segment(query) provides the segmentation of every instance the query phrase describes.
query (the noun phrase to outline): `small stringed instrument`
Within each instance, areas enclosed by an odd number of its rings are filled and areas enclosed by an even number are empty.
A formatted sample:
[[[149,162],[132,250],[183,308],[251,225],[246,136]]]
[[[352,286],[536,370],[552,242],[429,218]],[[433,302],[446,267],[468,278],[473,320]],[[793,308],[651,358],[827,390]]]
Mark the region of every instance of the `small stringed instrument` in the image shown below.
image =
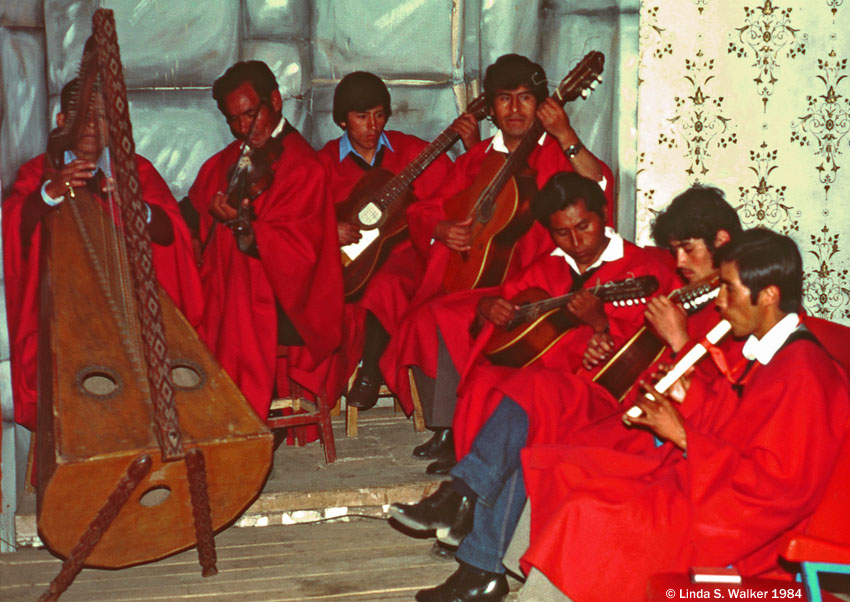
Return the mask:
[[[354,187],[346,200],[336,205],[337,220],[354,224],[361,230],[361,241],[343,247],[343,287],[346,300],[350,301],[360,295],[372,274],[384,261],[392,248],[406,237],[407,228],[406,209],[415,199],[410,185],[436,158],[454,145],[460,138],[459,134],[447,128],[418,154],[403,170],[396,174],[379,167],[367,170]],[[488,109],[485,96],[481,95],[468,104],[466,111],[480,120],[487,116]]]
[[[618,401],[622,401],[626,395],[636,383],[640,375],[659,359],[666,346],[663,340],[644,324],[608,361],[594,376],[592,380],[607,389]],[[676,290],[669,294],[668,298],[674,302],[682,305],[689,314],[696,312],[717,297],[719,290],[719,279],[715,278],[710,281],[694,283]]]
[[[500,285],[506,276],[516,242],[532,227],[534,219],[529,210],[530,199],[537,191],[534,174],[527,171],[527,161],[545,129],[539,120],[535,119],[534,123],[513,151],[506,157],[501,153],[489,153],[471,186],[446,201],[445,210],[447,219],[461,222],[473,217],[471,247],[469,251],[451,253],[443,283],[446,291],[451,292]],[[587,54],[559,85],[551,97],[562,105],[581,96],[586,97],[601,79],[604,63],[604,54],[594,51]]]
[[[93,15],[93,34],[84,52],[78,92],[66,116],[70,124],[50,137],[48,156],[62,157],[61,148],[72,148],[81,121],[94,110],[103,145],[109,148],[114,183],[105,199],[90,195],[85,187],[75,189],[42,223],[40,312],[37,518],[40,537],[51,550],[67,558],[44,599],[56,599],[84,565],[117,568],[160,558],[197,544],[204,575],[216,574],[213,532],[230,523],[256,497],[267,476],[273,451],[271,434],[156,280],[129,117],[127,97],[112,11],[99,9]]]
[[[539,358],[571,329],[581,324],[565,307],[578,291],[551,298],[542,288],[532,287],[517,294],[509,301],[520,306],[511,322],[504,327],[494,330],[483,351],[492,364],[514,367],[526,367]],[[592,293],[604,302],[619,305],[631,305],[637,303],[645,303],[645,299],[657,290],[659,284],[656,276],[647,275],[620,281],[606,283],[590,289],[580,289]]]

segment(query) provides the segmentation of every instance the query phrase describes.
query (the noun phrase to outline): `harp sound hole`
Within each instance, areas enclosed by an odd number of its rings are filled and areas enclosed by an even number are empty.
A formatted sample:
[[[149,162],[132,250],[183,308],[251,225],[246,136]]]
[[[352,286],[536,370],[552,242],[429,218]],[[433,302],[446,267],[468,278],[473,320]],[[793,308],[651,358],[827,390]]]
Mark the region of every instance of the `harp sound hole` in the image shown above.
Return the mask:
[[[173,385],[178,389],[186,391],[198,389],[204,385],[205,379],[203,370],[197,363],[185,358],[178,358],[169,360],[170,374],[170,378]]]
[[[82,374],[79,383],[82,389],[88,394],[99,397],[108,397],[114,395],[119,389],[119,382],[117,376],[104,370],[92,370]]]
[[[141,495],[139,502],[142,506],[149,507],[155,507],[165,502],[169,498],[171,491],[169,487],[162,485],[150,488]]]

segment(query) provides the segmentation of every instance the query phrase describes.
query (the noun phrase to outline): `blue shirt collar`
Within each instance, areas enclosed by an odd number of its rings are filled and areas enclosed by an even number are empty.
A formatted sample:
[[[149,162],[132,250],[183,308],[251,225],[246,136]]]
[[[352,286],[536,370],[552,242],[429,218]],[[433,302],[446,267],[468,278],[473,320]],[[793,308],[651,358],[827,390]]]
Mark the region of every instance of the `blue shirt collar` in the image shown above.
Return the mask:
[[[111,176],[110,161],[110,156],[108,147],[104,148],[96,162],[97,168],[100,168],[107,178]],[[64,159],[66,165],[78,158],[72,150],[65,150]]]
[[[347,157],[349,153],[353,153],[370,165],[374,165],[374,160],[381,148],[385,146],[391,151],[395,152],[389,141],[385,132],[382,132],[379,138],[375,154],[372,161],[367,161],[354,149],[348,136],[348,132],[346,130],[339,140],[339,161],[341,162]]]

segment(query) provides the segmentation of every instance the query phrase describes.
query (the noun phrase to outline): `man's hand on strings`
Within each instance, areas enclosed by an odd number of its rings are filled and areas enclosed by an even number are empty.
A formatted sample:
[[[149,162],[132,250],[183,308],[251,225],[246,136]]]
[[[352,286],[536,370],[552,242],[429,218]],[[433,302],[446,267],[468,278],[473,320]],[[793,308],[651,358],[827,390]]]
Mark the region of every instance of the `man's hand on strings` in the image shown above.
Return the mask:
[[[615,349],[614,338],[607,332],[600,332],[593,335],[588,342],[582,361],[584,368],[590,370],[597,366],[611,357]]]
[[[473,146],[478,143],[481,139],[478,121],[471,113],[464,113],[457,118],[453,122],[449,127],[449,129],[459,134],[465,150],[469,150]]]
[[[461,221],[443,220],[435,226],[434,236],[449,248],[454,251],[461,252],[467,251],[471,249],[472,232],[472,218]]]
[[[655,333],[665,341],[674,353],[678,353],[688,342],[689,338],[686,326],[687,320],[687,315],[684,309],[664,296],[656,296],[648,300],[645,314],[645,318]]]
[[[58,170],[45,170],[45,178],[50,180],[45,189],[47,195],[54,199],[62,198],[69,189],[83,187],[92,177],[97,166],[93,162],[80,159],[75,159]]]
[[[579,142],[578,136],[570,123],[570,121],[563,107],[556,101],[553,98],[549,97],[538,105],[537,112],[537,116],[547,132],[558,140],[561,144],[562,148],[566,148]]]
[[[606,332],[608,328],[608,318],[604,311],[604,306],[601,300],[588,290],[579,290],[570,299],[566,307],[568,311],[581,321],[591,326],[596,333]]]
[[[354,243],[359,242],[362,236],[360,231],[355,224],[348,222],[337,222],[338,231],[339,245],[344,246]]]
[[[227,222],[237,217],[238,213],[237,209],[231,206],[228,202],[228,198],[226,194],[222,192],[217,192],[212,199],[209,209],[209,213],[217,220],[221,222]],[[250,200],[246,198],[242,202],[244,207],[250,204]]]
[[[652,384],[642,380],[639,384],[641,392],[635,403],[642,411],[641,415],[637,417],[628,417],[629,423],[644,426],[650,429],[660,438],[671,442],[682,450],[687,450],[687,436],[683,418],[678,410],[674,407],[671,398],[659,393]]]
[[[503,298],[499,297],[490,296],[480,299],[477,307],[478,315],[497,326],[505,326],[514,318],[519,307]]]

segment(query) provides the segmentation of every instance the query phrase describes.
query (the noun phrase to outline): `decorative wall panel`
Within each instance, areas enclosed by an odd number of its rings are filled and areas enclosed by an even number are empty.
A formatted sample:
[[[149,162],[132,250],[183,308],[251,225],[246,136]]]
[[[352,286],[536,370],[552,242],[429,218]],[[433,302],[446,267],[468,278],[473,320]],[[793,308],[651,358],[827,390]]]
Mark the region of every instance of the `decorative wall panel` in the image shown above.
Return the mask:
[[[731,0],[702,0],[670,2],[645,1],[641,9],[638,129],[639,165],[637,204],[638,239],[648,243],[651,219],[678,192],[697,182],[712,184],[724,189],[730,202],[736,206],[746,227],[763,226],[791,235],[801,248],[805,269],[805,306],[813,314],[850,324],[850,208],[845,200],[849,174],[845,173],[850,121],[850,86],[846,77],[850,40],[843,34],[850,25],[850,8],[828,0],[758,0],[742,3]]]
[[[244,0],[244,15],[247,37],[255,38],[278,39],[282,37],[309,39],[310,35],[311,4],[310,0]]]

